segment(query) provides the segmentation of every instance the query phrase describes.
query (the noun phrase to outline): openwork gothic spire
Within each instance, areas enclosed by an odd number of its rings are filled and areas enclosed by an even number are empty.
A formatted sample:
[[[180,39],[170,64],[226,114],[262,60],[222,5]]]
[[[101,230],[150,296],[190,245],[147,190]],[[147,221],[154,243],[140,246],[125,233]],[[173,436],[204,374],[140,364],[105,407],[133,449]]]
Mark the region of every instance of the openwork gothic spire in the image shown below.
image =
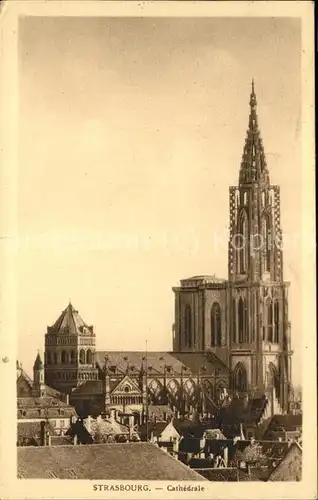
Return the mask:
[[[255,183],[269,184],[269,173],[267,167],[264,149],[258,125],[257,108],[257,101],[254,86],[254,80],[252,80],[252,88],[249,101],[250,107],[249,122],[240,169],[239,180],[240,185]]]

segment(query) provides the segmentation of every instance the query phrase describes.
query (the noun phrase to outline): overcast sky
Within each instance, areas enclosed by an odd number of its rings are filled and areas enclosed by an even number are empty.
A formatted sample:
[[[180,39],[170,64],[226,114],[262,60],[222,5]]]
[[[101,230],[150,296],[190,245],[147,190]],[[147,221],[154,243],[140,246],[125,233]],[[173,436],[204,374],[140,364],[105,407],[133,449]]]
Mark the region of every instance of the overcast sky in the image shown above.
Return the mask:
[[[258,116],[272,183],[281,185],[281,220],[286,243],[284,258],[285,279],[291,281],[290,310],[294,356],[293,376],[297,383],[300,373],[300,250],[297,237],[300,233],[300,95],[300,25],[296,19],[250,18],[161,19],[143,18],[27,18],[20,23],[19,40],[20,136],[19,159],[19,219],[18,300],[19,358],[30,372],[38,347],[43,351],[46,326],[53,323],[70,299],[87,323],[95,325],[98,349],[144,350],[146,338],[150,350],[172,350],[173,294],[171,289],[180,279],[197,274],[213,274],[227,278],[228,188],[238,182],[238,174],[248,121],[250,84],[254,76],[258,105]]]

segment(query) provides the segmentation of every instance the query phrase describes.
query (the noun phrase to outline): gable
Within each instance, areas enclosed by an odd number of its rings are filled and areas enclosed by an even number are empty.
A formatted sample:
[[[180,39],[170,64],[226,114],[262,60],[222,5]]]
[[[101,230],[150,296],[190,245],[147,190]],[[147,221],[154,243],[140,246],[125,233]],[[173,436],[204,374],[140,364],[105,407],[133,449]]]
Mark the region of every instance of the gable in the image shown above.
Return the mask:
[[[180,435],[176,429],[173,425],[172,422],[169,422],[169,423],[164,429],[161,433],[161,437],[163,440],[165,439],[169,440],[172,437],[180,438]]]
[[[118,384],[111,392],[112,395],[141,395],[142,393],[136,382],[133,380],[127,375],[126,375],[123,380],[118,383]]]
[[[31,397],[32,395],[32,386],[30,382],[21,374],[19,378],[17,380],[17,396],[18,398],[23,397]]]
[[[269,481],[300,481],[302,474],[302,452],[300,447],[296,444],[292,444],[289,449],[285,456],[278,465],[272,472],[269,478]]]

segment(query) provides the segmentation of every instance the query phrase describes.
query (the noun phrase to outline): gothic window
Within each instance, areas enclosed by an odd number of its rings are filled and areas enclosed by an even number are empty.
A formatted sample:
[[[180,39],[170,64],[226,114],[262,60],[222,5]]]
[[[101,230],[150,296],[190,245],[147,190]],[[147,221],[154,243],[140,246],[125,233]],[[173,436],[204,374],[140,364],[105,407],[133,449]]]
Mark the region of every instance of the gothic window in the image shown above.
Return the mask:
[[[169,381],[167,388],[171,395],[175,397],[175,399],[178,395],[179,389],[180,389],[179,384],[176,380],[172,379],[173,380]]]
[[[262,191],[261,196],[261,203],[263,209],[265,206],[265,193],[266,192]]]
[[[73,365],[76,361],[76,354],[74,350],[72,350],[70,354],[70,360]]]
[[[279,303],[277,299],[274,302],[274,340],[273,338],[274,343],[278,343],[279,341]]]
[[[238,329],[239,343],[243,343],[246,342],[246,299],[241,297],[240,298],[238,304]]]
[[[221,311],[219,303],[215,302],[212,306],[211,311],[211,346],[220,346],[221,344]]]
[[[192,346],[192,314],[191,309],[189,305],[187,305],[185,309],[185,346],[191,348]]]
[[[246,370],[243,364],[242,363],[238,363],[235,368],[234,375],[234,388],[239,392],[245,392],[247,389],[247,375]]]
[[[263,257],[263,271],[265,272],[269,272],[270,270],[270,228],[269,223],[268,216],[264,215],[262,219],[262,245],[263,253],[262,251]]]
[[[80,364],[85,364],[85,352],[82,348],[80,351]]]
[[[235,344],[237,341],[237,332],[236,315],[237,311],[236,310],[236,300],[234,297],[232,300],[232,340]]]
[[[51,363],[51,352],[49,351],[47,351],[46,356],[46,362],[49,366]]]
[[[268,299],[266,303],[267,317],[267,339],[269,342],[273,342],[273,305],[271,299]]]
[[[87,352],[87,364],[92,364],[93,360],[93,356],[91,351],[90,348]]]
[[[243,210],[240,215],[239,221],[238,234],[235,242],[236,244],[238,255],[238,272],[242,274],[246,272],[247,260],[247,256],[248,234],[248,225],[247,216],[245,210]]]
[[[156,397],[154,398],[158,398],[163,388],[161,383],[158,380],[154,379],[150,382],[149,386],[150,392]]]
[[[280,392],[280,382],[279,375],[275,366],[273,363],[269,363],[267,373],[266,387],[269,392],[271,393],[275,392],[276,393],[276,397],[279,398]]]
[[[65,351],[63,350],[61,354],[61,363],[63,364],[67,362],[67,355]]]
[[[54,351],[53,356],[54,364],[57,364],[58,363],[58,359],[56,351],[55,353]]]
[[[193,380],[189,379],[184,383],[184,388],[187,395],[191,398],[194,396],[195,392],[195,384]]]

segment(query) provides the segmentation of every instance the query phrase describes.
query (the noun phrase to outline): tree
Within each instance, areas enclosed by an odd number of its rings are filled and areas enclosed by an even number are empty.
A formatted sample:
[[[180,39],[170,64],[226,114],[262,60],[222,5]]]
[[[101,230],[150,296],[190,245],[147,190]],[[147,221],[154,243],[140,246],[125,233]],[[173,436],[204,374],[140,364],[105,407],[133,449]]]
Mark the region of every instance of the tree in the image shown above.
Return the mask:
[[[237,450],[234,456],[234,465],[238,467],[242,464],[246,464],[247,469],[252,466],[255,467],[268,466],[268,457],[264,453],[260,444],[255,442],[251,442],[251,444],[246,447],[243,451]]]

